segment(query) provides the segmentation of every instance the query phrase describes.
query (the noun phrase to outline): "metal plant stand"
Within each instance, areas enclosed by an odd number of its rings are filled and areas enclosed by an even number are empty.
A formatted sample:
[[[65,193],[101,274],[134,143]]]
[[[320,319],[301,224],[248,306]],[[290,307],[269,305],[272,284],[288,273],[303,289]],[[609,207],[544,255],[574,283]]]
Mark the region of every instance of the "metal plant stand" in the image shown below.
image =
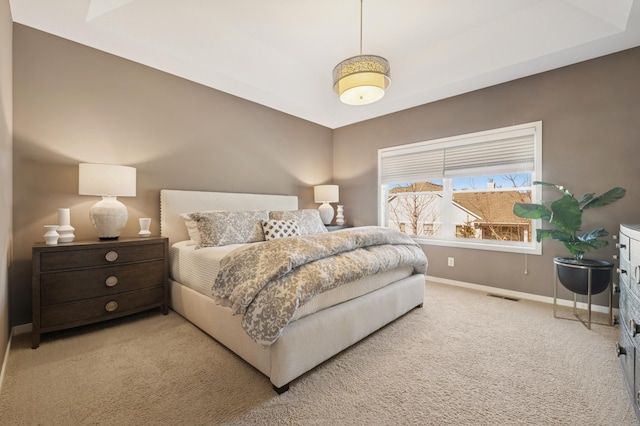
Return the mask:
[[[557,292],[559,279],[558,276],[558,266],[587,270],[588,281],[587,294],[587,306],[588,316],[587,323],[585,323],[578,313],[577,304],[577,293],[573,292],[573,314],[577,320],[581,322],[589,329],[591,329],[592,319],[591,310],[592,288],[592,274],[594,270],[605,269],[611,269],[611,266],[589,265],[581,265],[569,264],[556,260],[559,258],[554,258],[554,318],[573,320],[572,318],[560,317],[557,316]],[[609,281],[606,289],[608,293],[608,324],[597,324],[613,326],[613,318],[612,300],[613,296],[612,275],[611,273],[609,276]]]

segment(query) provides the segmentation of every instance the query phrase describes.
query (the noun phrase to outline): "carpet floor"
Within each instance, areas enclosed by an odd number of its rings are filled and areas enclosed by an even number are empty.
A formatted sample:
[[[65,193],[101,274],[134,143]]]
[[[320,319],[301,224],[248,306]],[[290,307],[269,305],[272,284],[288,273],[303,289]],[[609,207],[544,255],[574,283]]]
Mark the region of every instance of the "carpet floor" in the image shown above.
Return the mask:
[[[267,378],[174,312],[164,317],[158,310],[91,326],[44,335],[39,349],[30,349],[30,334],[14,336],[0,396],[0,425],[214,425],[638,425],[624,383],[614,348],[619,328],[594,324],[590,331],[579,322],[553,318],[551,305],[490,297],[486,293],[428,282],[424,307],[411,312],[294,381],[287,393],[277,396]]]

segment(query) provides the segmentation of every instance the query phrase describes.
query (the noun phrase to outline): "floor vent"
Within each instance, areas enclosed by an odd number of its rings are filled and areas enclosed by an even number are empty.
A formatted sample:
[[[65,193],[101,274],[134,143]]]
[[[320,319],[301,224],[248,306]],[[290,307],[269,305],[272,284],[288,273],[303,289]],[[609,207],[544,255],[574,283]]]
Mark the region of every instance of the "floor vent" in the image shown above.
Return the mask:
[[[520,300],[517,298],[507,296],[496,294],[489,293],[488,296],[502,299],[511,301],[515,301],[516,302]]]

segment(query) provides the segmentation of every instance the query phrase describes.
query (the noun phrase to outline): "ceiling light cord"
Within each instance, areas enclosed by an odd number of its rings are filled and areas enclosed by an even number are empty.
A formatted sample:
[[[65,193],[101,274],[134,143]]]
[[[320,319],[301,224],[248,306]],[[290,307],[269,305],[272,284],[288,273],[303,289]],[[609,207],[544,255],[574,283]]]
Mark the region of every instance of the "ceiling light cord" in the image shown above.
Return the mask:
[[[361,3],[360,12],[360,56],[362,56],[363,48],[362,49],[363,43],[362,44],[363,36],[363,0],[361,0],[360,3]]]

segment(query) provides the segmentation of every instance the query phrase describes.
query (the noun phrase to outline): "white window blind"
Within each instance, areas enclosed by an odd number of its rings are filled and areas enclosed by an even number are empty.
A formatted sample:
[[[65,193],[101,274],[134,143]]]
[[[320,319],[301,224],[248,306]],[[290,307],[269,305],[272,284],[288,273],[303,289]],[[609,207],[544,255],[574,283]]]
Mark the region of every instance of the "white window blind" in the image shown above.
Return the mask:
[[[442,177],[444,161],[444,150],[431,150],[429,151],[415,152],[386,156],[381,158],[381,163],[382,183],[387,184],[424,181],[431,179]]]
[[[384,185],[425,181],[442,178],[509,173],[531,172],[535,170],[536,150],[536,137],[541,128],[541,122],[536,122],[507,128],[436,140],[411,144],[379,150],[379,173],[380,183]]]

